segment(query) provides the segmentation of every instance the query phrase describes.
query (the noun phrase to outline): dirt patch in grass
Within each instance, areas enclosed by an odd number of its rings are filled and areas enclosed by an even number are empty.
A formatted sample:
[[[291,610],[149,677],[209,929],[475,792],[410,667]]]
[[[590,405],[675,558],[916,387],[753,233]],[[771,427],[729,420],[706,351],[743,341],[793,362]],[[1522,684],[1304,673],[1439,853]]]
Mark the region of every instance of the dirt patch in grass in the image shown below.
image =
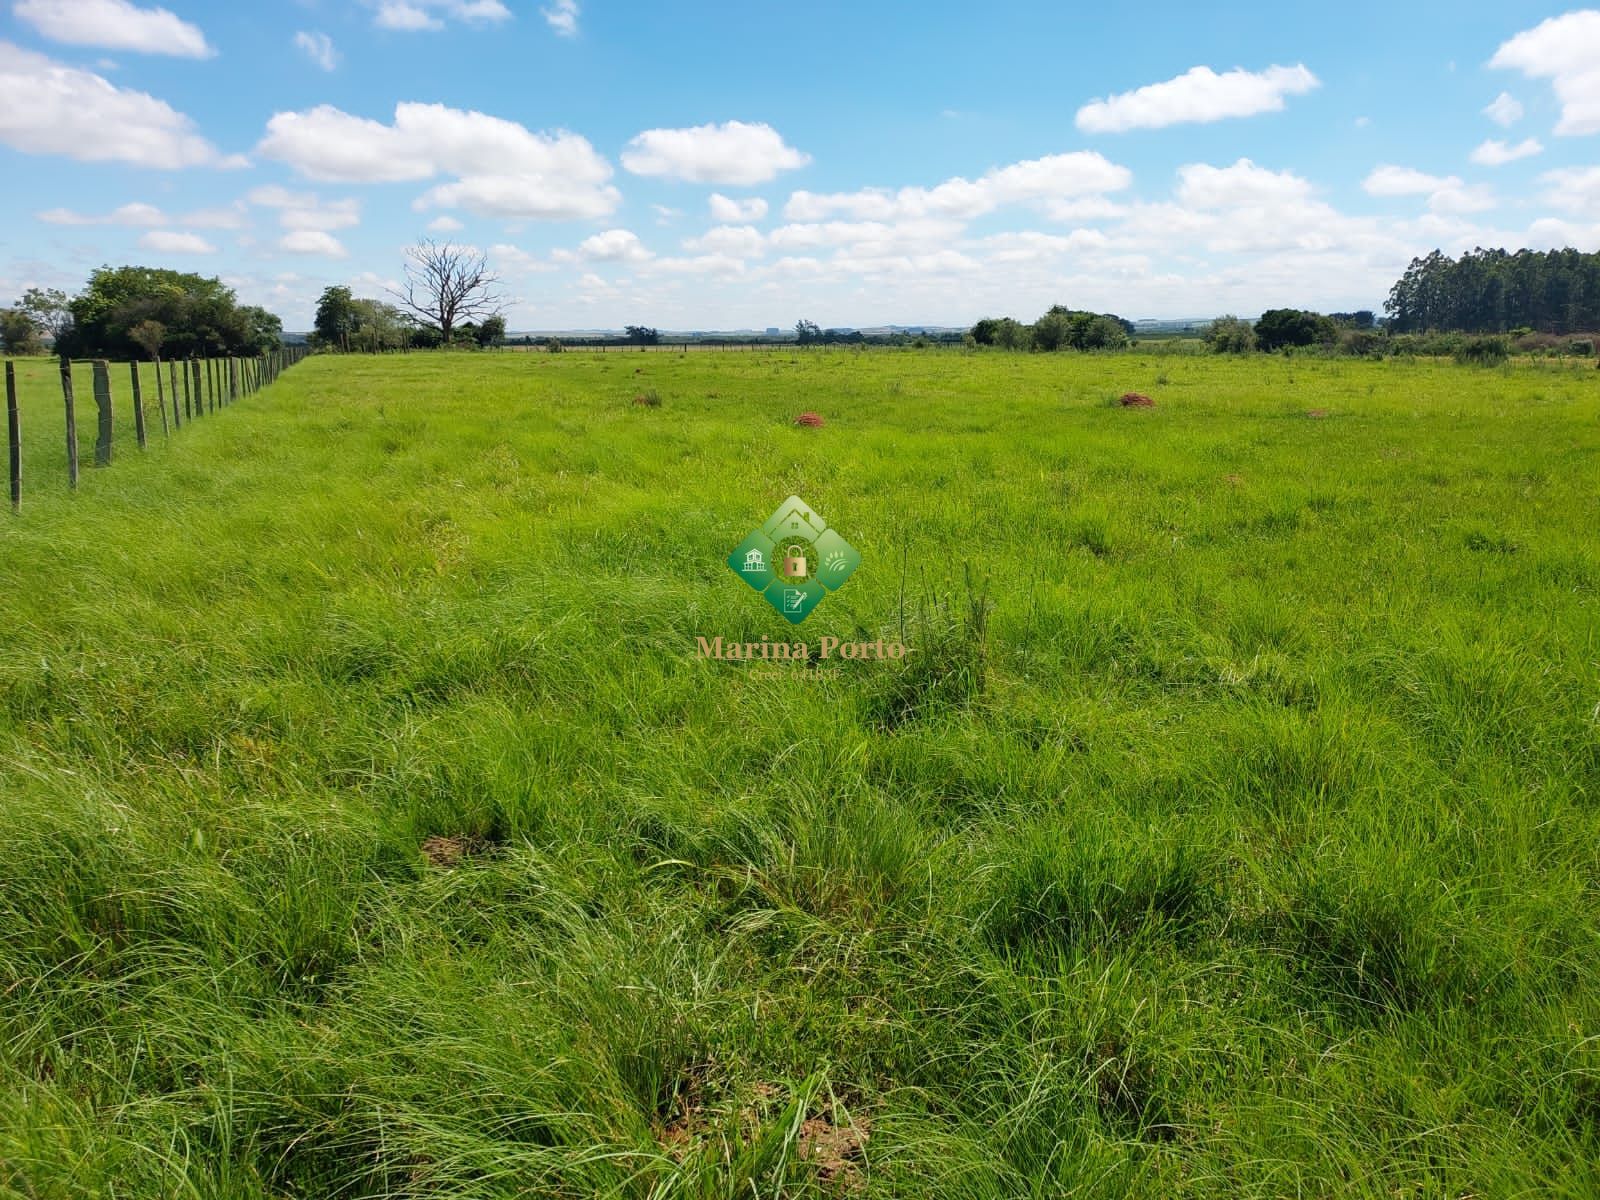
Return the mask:
[[[1155,406],[1155,401],[1148,395],[1135,392],[1129,392],[1122,395],[1119,399],[1119,404],[1125,408],[1151,408]]]
[[[815,1166],[819,1181],[825,1189],[837,1194],[856,1194],[866,1184],[861,1169],[865,1145],[870,1135],[870,1119],[862,1117],[844,1125],[837,1125],[824,1115],[804,1120],[798,1135],[798,1152],[801,1159]]]
[[[825,423],[824,419],[820,414],[808,411],[800,414],[795,418],[794,425],[804,427],[822,427]]]
[[[421,843],[420,850],[431,866],[442,868],[450,868],[460,865],[466,860],[486,850],[486,845],[482,839],[466,835],[431,835]]]
[[[1328,415],[1328,409],[1317,408],[1309,410],[1305,414],[1308,419],[1325,419]]]

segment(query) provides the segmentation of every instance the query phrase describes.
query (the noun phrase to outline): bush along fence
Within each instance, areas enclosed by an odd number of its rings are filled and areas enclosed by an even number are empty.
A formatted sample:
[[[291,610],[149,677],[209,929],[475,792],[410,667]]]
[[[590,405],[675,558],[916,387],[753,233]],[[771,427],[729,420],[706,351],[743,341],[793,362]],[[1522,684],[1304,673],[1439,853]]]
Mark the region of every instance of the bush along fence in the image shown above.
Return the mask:
[[[175,360],[154,359],[149,364],[128,363],[131,405],[138,449],[145,450],[149,436],[148,379],[141,381],[141,366],[154,373],[154,408],[159,415],[161,436],[165,438],[184,426],[261,389],[309,354],[307,346],[288,346],[258,356]],[[92,394],[96,418],[94,459],[96,468],[112,465],[116,406],[114,379],[122,368],[105,360],[89,360],[86,365],[92,370]],[[8,440],[9,492],[12,511],[20,511],[22,480],[22,449],[18,373],[15,362],[7,361],[4,366]],[[77,489],[80,474],[76,392],[73,375],[74,362],[64,359],[59,364],[60,387],[64,405],[67,478],[69,488]]]

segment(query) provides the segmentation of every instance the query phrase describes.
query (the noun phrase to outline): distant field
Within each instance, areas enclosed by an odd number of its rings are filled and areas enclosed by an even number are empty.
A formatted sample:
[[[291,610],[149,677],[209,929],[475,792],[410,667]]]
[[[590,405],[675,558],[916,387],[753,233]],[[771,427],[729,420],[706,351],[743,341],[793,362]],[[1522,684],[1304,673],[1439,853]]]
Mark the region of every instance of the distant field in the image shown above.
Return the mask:
[[[25,505],[0,532],[0,1194],[35,1197],[814,1196],[1595,1196],[1600,1175],[1600,371],[1551,361],[1483,371],[1449,364],[1187,356],[973,355],[947,351],[313,357],[265,391],[138,454],[124,405],[115,466],[92,470],[92,399],[79,383],[84,481],[66,493],[52,365],[29,364]],[[864,555],[854,578],[794,630],[730,573],[722,559],[789,493],[805,498]],[[905,640],[908,663],[750,664],[696,658],[695,638]],[[1115,404],[1130,389],[1154,396],[1153,410]]]

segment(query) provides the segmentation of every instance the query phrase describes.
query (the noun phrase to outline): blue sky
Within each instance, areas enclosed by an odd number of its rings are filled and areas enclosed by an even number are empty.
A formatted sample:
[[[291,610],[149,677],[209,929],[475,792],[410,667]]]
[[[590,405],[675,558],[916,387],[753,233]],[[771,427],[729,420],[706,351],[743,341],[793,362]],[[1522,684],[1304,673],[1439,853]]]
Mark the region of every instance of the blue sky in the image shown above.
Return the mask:
[[[304,329],[319,291],[334,282],[377,296],[401,276],[405,247],[424,235],[482,248],[503,278],[512,328],[613,327],[638,321],[671,329],[965,322],[986,314],[1031,318],[1054,302],[1141,318],[1258,312],[1267,307],[1376,308],[1413,254],[1483,245],[1600,248],[1600,10],[1475,3],[1308,6],[1100,5],[624,4],[611,0],[259,0],[247,4],[114,0],[0,0],[0,304],[34,284],[75,289],[95,264],[135,262],[215,273]]]

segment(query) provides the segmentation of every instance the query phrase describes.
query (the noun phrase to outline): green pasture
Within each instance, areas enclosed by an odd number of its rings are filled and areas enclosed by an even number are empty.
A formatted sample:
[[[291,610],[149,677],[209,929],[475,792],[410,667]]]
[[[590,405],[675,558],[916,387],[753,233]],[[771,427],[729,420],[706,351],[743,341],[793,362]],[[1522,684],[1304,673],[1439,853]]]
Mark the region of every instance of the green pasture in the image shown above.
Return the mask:
[[[1595,1196],[1600,1183],[1600,371],[1555,359],[1484,370],[1437,362],[940,352],[440,354],[310,358],[263,391],[171,433],[134,447],[126,364],[115,367],[116,459],[95,470],[88,370],[77,388],[84,478],[68,493],[56,366],[23,363],[23,510],[0,514],[0,1194],[22,1197],[1442,1197]],[[794,628],[728,570],[725,557],[791,493],[809,502],[864,558],[848,583]],[[903,641],[906,660],[759,663],[701,659],[697,639]]]

